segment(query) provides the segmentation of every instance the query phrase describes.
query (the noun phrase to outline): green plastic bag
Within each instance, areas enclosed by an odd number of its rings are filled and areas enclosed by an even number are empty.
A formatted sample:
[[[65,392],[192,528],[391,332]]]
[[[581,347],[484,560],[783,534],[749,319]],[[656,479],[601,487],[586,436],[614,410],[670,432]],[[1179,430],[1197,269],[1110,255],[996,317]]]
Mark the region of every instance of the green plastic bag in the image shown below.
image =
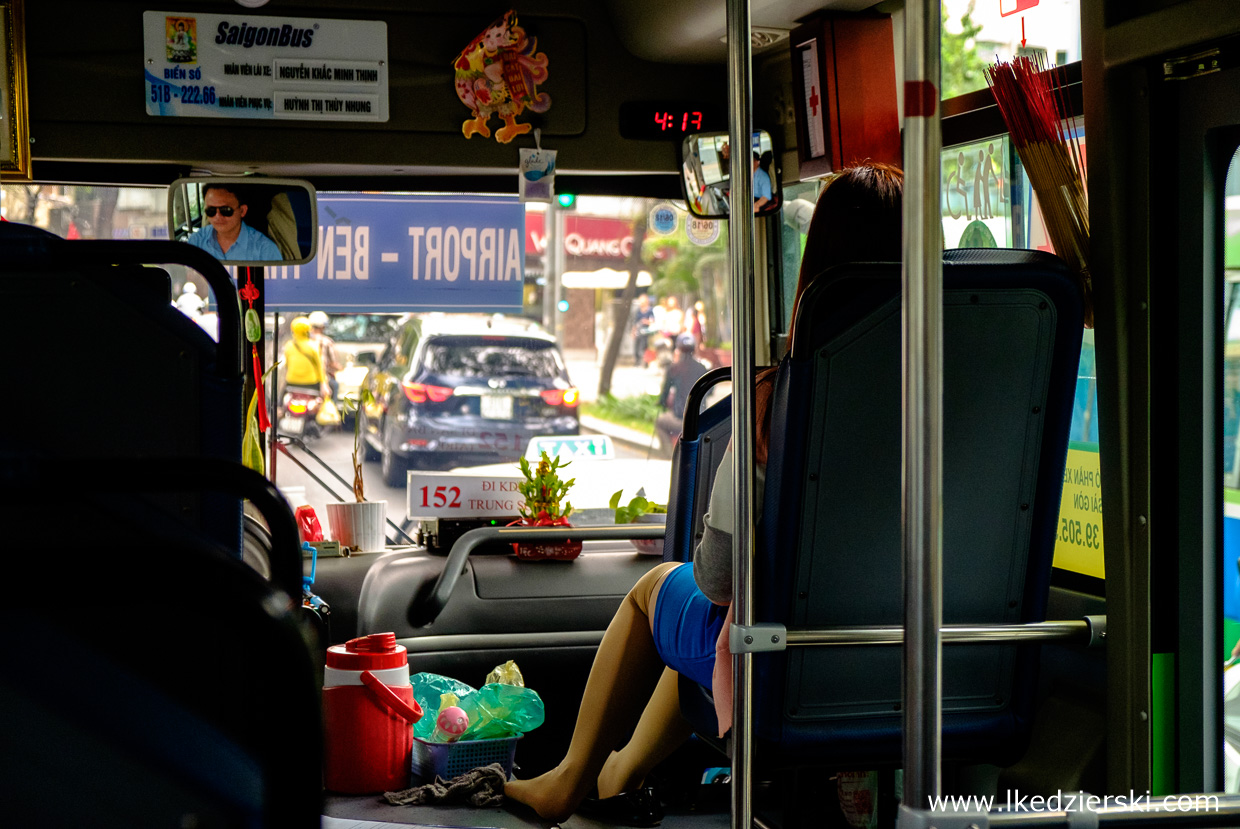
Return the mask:
[[[443,694],[450,693],[455,694],[459,700],[463,700],[474,693],[474,689],[469,685],[454,679],[431,673],[418,673],[410,678],[415,700],[424,712],[423,716],[414,726],[414,736],[428,742],[433,742],[432,736],[435,729],[437,716]]]
[[[460,740],[496,739],[512,737],[532,730],[543,723],[545,716],[544,705],[538,694],[531,689],[502,683],[489,683],[478,690],[458,680],[431,673],[418,673],[410,679],[415,699],[426,714],[414,725],[414,736],[428,742],[436,742],[435,727],[443,693],[451,693],[457,697],[457,704],[469,717],[469,725]]]
[[[533,730],[544,722],[544,705],[538,694],[531,689],[507,684],[491,683],[460,700],[459,706],[469,716],[469,726],[461,736],[461,740],[495,739],[511,737]]]

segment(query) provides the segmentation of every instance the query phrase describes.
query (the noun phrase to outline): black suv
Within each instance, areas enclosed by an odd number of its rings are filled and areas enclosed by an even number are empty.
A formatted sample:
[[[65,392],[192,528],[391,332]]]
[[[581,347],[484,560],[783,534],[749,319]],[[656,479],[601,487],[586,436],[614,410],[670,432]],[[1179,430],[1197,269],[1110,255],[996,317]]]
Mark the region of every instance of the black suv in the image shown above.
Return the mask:
[[[404,318],[365,382],[375,401],[366,407],[363,430],[368,459],[381,459],[384,481],[391,486],[404,486],[406,468],[445,468],[515,461],[523,455],[532,436],[578,434],[579,391],[571,384],[560,350],[553,339],[534,323],[518,319],[464,315],[427,315]]]

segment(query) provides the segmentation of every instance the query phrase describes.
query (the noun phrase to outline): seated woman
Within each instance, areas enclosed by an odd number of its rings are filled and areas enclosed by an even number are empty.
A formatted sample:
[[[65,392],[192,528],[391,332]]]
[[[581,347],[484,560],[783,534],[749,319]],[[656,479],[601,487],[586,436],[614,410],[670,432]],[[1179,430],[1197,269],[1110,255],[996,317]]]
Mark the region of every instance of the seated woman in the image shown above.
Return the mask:
[[[594,788],[602,799],[641,787],[647,773],[690,736],[689,725],[679,716],[678,672],[715,691],[722,734],[731,723],[731,658],[715,660],[718,646],[725,650],[732,595],[732,467],[729,447],[717,474],[705,519],[703,535],[690,566],[668,561],[648,571],[626,596],[602,639],[586,685],[569,751],[557,767],[534,779],[507,782],[505,796],[532,807],[543,818],[559,821],[571,815]],[[902,173],[890,165],[870,164],[847,169],[832,181],[819,199],[810,227],[797,290],[797,302],[818,274],[830,266],[850,261],[899,261],[902,241]],[[768,447],[770,406],[776,369],[766,369],[757,377],[756,418],[757,501],[760,505]],[[625,747],[615,750],[630,729],[633,735]]]

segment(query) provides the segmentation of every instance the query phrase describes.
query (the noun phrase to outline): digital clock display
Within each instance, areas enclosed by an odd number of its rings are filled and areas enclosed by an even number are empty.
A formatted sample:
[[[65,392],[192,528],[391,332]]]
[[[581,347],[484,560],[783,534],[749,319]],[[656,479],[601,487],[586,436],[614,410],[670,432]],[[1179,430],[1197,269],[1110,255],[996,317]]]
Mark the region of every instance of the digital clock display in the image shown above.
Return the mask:
[[[689,134],[726,129],[726,106],[697,102],[639,101],[622,103],[619,107],[621,137],[635,139],[680,139]]]

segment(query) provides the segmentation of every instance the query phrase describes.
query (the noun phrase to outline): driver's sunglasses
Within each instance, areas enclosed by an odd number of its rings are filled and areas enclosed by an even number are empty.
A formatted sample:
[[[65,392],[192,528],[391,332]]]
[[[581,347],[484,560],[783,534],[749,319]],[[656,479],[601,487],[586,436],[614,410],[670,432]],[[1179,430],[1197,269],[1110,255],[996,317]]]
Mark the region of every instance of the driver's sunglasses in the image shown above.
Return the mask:
[[[218,207],[210,206],[205,208],[204,213],[209,218],[214,217],[217,211],[225,218],[229,218],[233,216],[235,208],[228,206],[222,206]]]

